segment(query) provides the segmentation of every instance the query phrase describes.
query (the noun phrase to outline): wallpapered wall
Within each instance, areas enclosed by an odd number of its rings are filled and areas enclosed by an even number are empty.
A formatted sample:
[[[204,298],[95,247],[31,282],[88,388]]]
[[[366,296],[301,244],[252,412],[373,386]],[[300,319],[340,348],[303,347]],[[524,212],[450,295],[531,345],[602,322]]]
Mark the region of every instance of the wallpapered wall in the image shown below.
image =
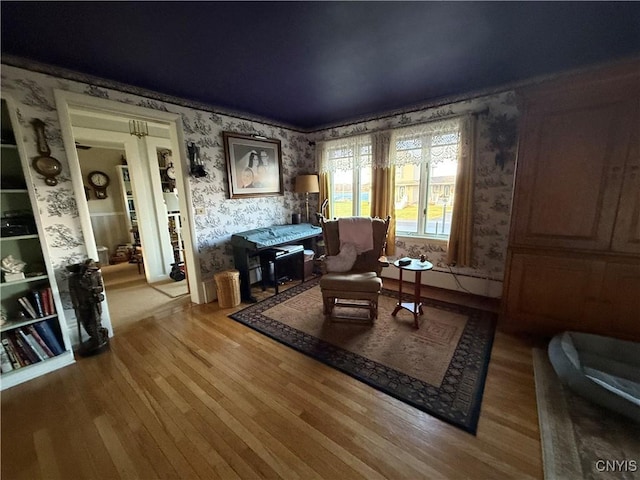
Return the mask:
[[[53,264],[70,326],[74,323],[74,315],[67,289],[67,265],[84,261],[87,257],[54,98],[55,88],[182,115],[185,141],[199,144],[201,157],[209,176],[202,178],[188,177],[194,207],[204,207],[206,214],[196,216],[194,232],[203,279],[211,278],[214,273],[233,267],[232,251],[228,241],[232,233],[268,225],[289,223],[292,212],[301,212],[304,207],[303,196],[293,193],[293,181],[298,174],[316,172],[313,147],[309,141],[422,122],[472,110],[482,110],[489,106],[489,114],[478,116],[474,243],[474,267],[453,269],[460,274],[502,280],[508,232],[514,161],[508,161],[503,169],[496,165],[494,151],[489,147],[488,124],[497,116],[505,113],[514,117],[517,113],[513,93],[509,92],[437,108],[425,109],[343,127],[329,129],[309,134],[212,111],[187,107],[160,100],[101,86],[92,85],[90,77],[83,81],[70,80],[17,67],[2,65],[2,87],[15,101],[29,159],[37,155],[35,139],[30,122],[35,118],[43,119],[52,155],[62,163],[63,169],[57,186],[49,187],[31,171],[46,238],[46,246]],[[252,199],[228,199],[228,187],[222,140],[222,131],[252,133],[282,141],[283,171],[285,195]],[[425,253],[438,269],[447,270],[444,260],[444,246],[431,244],[421,239],[397,238],[397,256],[416,256]]]
[[[330,139],[384,129],[391,129],[434,120],[471,111],[484,113],[477,116],[476,131],[476,157],[474,203],[473,268],[452,268],[453,272],[470,276],[502,281],[503,277],[507,249],[514,170],[515,148],[509,153],[504,169],[496,163],[496,151],[492,148],[488,127],[503,115],[510,119],[516,118],[518,114],[514,92],[504,92],[498,94],[434,108],[427,108],[407,113],[402,113],[380,119],[351,124],[344,127],[332,128],[314,133],[314,140]],[[446,245],[431,243],[424,239],[399,236],[396,240],[396,254],[398,258],[405,256],[416,258],[423,254],[434,264],[434,270],[450,271],[445,263],[446,255]]]
[[[212,277],[214,273],[233,267],[233,258],[229,240],[232,233],[275,224],[290,223],[292,212],[301,212],[304,207],[304,197],[293,192],[293,180],[298,174],[314,172],[313,148],[309,144],[308,135],[291,130],[209,111],[199,110],[77,81],[73,81],[20,68],[2,65],[2,89],[15,101],[29,159],[37,156],[35,137],[30,122],[37,117],[46,123],[46,134],[53,156],[63,164],[57,187],[46,186],[42,178],[30,169],[45,233],[47,249],[53,265],[69,325],[74,324],[75,319],[68,291],[66,265],[84,261],[87,256],[54,98],[54,89],[80,93],[158,110],[181,114],[183,120],[185,141],[200,145],[200,157],[209,176],[201,178],[188,177],[194,207],[203,207],[207,214],[196,216],[194,232],[197,242],[199,259],[203,280]],[[229,131],[254,134],[281,140],[282,146],[283,174],[285,195],[247,199],[228,199],[228,186],[221,131]]]

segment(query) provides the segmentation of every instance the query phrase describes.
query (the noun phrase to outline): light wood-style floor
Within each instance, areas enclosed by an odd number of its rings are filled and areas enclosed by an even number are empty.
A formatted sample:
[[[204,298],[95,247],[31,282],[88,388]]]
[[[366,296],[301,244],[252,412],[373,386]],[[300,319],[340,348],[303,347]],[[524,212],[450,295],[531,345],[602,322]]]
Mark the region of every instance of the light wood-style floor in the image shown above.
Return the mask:
[[[222,310],[215,304],[172,308],[127,328],[112,339],[111,350],[2,393],[2,479],[115,479],[122,478],[243,479],[266,478],[303,479],[403,479],[508,479],[543,478],[531,355],[532,341],[496,332],[477,436],[470,435],[363,384],[354,379],[263,336],[226,317],[235,309]],[[387,288],[394,282],[385,280]]]
[[[173,298],[159,291],[148,284],[144,274],[139,272],[137,265],[128,263],[119,264],[102,267],[102,273],[111,322],[115,334],[154,312],[171,308],[191,303],[188,295]],[[181,284],[186,284],[185,280]]]

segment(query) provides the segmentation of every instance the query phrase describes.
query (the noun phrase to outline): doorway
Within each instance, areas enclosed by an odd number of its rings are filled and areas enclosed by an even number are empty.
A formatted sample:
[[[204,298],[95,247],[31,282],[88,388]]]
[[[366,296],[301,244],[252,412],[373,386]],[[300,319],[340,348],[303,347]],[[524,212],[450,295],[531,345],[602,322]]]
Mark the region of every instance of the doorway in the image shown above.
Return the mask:
[[[156,311],[184,302],[188,289],[187,281],[182,277],[178,279],[174,274],[171,279],[147,283],[143,258],[144,247],[138,233],[138,223],[148,222],[148,212],[140,212],[136,207],[129,168],[123,148],[106,148],[86,143],[76,145],[82,176],[86,183],[85,192],[100,264],[112,327],[117,331]],[[163,181],[164,196],[176,200],[167,202],[167,222],[174,225],[180,222],[179,215],[173,212],[177,210],[177,195],[174,191],[172,182]],[[160,149],[157,153],[159,167],[164,166],[171,152],[167,149]],[[160,232],[166,237],[165,243],[169,241],[170,233],[168,229]],[[92,177],[103,185],[93,186]],[[176,258],[181,253],[182,249],[176,249]],[[176,238],[181,233],[174,228]],[[176,246],[182,242],[175,241]]]
[[[69,155],[69,164],[88,255],[92,258],[99,258],[100,253],[104,254],[104,245],[99,245],[94,231],[87,193],[91,199],[93,185],[87,185],[87,175],[83,174],[80,158],[84,155],[76,150],[76,144],[97,149],[117,151],[126,159],[131,191],[124,190],[123,195],[129,193],[134,204],[140,242],[143,247],[141,260],[144,277],[149,284],[172,281],[169,276],[176,260],[174,245],[167,229],[168,211],[163,183],[164,179],[159,164],[160,152],[164,152],[165,168],[168,151],[174,172],[173,187],[177,200],[179,213],[174,213],[174,218],[179,220],[181,237],[184,248],[179,255],[187,274],[189,297],[194,303],[201,303],[204,293],[201,289],[200,273],[194,257],[195,248],[192,236],[192,212],[186,172],[183,172],[185,154],[178,115],[57,90],[56,96],[65,146]],[[130,120],[145,122],[146,135],[138,136],[129,133]],[[107,192],[117,192],[112,182],[122,183],[122,167],[109,178],[111,187],[107,186]],[[111,327],[111,315],[107,310],[102,320]]]

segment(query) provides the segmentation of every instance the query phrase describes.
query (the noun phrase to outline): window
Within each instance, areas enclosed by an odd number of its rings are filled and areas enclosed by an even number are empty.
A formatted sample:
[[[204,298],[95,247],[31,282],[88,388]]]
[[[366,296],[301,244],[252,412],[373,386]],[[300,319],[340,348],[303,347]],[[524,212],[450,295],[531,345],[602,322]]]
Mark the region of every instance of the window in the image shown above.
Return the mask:
[[[372,176],[371,171],[371,143],[369,135],[330,141],[326,143],[326,162],[330,180],[330,199],[333,217],[341,217],[370,215],[371,187]]]
[[[390,155],[391,163],[396,165],[395,194],[396,231],[398,235],[426,236],[433,238],[448,239],[450,233],[458,159],[459,141],[459,122],[449,120],[394,131],[392,139]]]
[[[397,234],[426,237],[447,240],[450,235],[458,161],[461,123],[461,119],[448,119],[394,130],[391,134],[391,141],[388,163],[395,166],[395,222]],[[329,196],[332,216],[339,217],[370,215],[372,167],[379,159],[372,159],[372,135],[360,135],[353,137],[327,141],[323,143],[321,165],[322,171],[329,174]]]

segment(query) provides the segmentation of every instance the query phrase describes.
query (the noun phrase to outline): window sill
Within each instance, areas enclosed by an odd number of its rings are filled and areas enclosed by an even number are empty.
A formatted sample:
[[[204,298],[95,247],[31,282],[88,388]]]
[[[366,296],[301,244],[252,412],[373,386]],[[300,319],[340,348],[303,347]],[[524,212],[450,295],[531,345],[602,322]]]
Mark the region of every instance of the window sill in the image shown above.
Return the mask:
[[[420,236],[414,235],[410,235],[396,234],[396,239],[411,240],[416,240],[422,243],[427,243],[433,245],[441,246],[446,247],[448,244],[448,239],[438,239],[431,237]]]

